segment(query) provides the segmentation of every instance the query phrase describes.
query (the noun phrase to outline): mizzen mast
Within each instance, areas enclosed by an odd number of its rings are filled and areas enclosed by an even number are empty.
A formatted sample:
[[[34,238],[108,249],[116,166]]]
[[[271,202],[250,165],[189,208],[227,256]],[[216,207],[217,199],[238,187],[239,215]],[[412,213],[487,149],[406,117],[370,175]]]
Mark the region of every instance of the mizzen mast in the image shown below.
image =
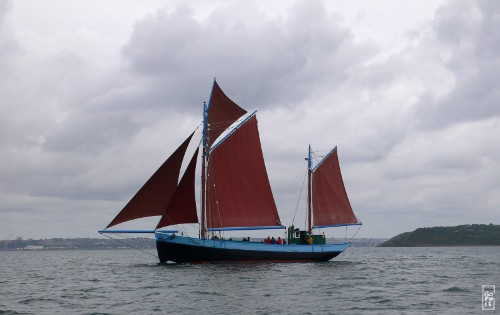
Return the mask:
[[[308,210],[308,230],[311,235],[312,232],[312,201],[311,176],[312,172],[311,167],[312,169],[311,154],[311,147],[309,144],[308,155],[308,159],[307,157],[308,163],[308,202],[307,206]]]

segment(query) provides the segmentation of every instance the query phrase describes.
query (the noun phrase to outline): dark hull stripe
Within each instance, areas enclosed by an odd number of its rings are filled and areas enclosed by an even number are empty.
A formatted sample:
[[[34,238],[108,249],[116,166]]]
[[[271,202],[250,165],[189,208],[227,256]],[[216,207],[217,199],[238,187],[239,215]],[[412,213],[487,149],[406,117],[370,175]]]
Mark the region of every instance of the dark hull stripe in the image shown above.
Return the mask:
[[[317,262],[321,262],[321,260],[226,260],[224,261],[202,261],[190,262],[188,263],[197,264],[208,264],[227,263],[296,263]]]
[[[158,254],[161,263],[171,261],[181,263],[201,263],[246,262],[314,262],[327,261],[335,257],[341,253],[340,251],[332,252],[286,252],[278,251],[257,251],[234,249],[219,248],[181,244],[162,241],[156,241]]]

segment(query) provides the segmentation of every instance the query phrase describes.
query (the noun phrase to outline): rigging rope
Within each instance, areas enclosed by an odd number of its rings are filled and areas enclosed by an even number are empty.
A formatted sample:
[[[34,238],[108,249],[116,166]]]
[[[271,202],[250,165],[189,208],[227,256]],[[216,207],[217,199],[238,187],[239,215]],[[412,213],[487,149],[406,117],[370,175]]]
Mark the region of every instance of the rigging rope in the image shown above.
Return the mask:
[[[311,154],[313,159],[315,160],[316,164],[316,166],[319,162],[319,158],[321,158],[323,157],[316,154],[317,151],[312,151],[311,149]]]
[[[292,225],[293,225],[297,212],[299,203],[300,201],[304,186],[307,175],[307,171],[306,169],[306,173],[305,173],[301,189],[297,203],[294,215],[292,221]]]
[[[351,239],[351,243],[352,242],[354,238],[362,226],[361,223],[358,227],[358,228],[354,234]]]
[[[121,240],[117,238],[113,238],[110,236],[106,234],[100,233],[102,235],[108,238],[116,241],[122,244],[130,247],[135,249],[152,256],[158,259],[159,258],[158,256],[144,250],[122,241]],[[127,239],[130,239],[120,234],[118,235],[120,235]]]
[[[209,208],[210,220],[210,224],[213,229],[218,222],[219,226],[223,225],[222,224],[222,218],[220,214],[220,210],[218,202],[217,192],[216,189],[215,176],[213,176],[214,171],[213,170],[213,162],[209,162],[211,163],[208,163],[207,181],[208,183],[208,177],[210,176],[212,182],[211,183],[213,187],[208,186],[206,187],[208,193],[211,187],[213,189],[211,190],[213,194],[207,193],[207,197],[206,201]],[[214,200],[216,209],[212,209],[211,204],[211,199],[209,200],[210,197],[213,197]],[[212,222],[212,211],[215,211],[216,220],[215,221],[217,222]],[[219,232],[219,237],[220,235],[220,231],[212,231],[209,233],[213,236],[218,234],[216,233]],[[208,224],[208,217],[207,219],[207,226]],[[212,174],[212,176],[209,175]]]

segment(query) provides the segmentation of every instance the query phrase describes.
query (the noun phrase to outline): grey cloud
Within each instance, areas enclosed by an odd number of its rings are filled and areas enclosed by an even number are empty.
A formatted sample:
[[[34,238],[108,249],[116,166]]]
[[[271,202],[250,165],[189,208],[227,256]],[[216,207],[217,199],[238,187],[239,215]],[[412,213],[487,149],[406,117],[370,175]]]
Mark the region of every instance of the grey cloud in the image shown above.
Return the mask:
[[[0,2],[0,56],[4,56],[7,53],[11,52],[15,46],[17,47],[15,40],[10,36],[9,31],[9,26],[7,22],[8,13],[12,10],[12,2],[8,0]]]
[[[496,1],[461,1],[452,3],[441,8],[438,12],[434,21],[434,36],[423,42],[422,45],[430,45],[439,47],[444,57],[443,64],[452,72],[455,82],[453,88],[448,94],[442,97],[437,97],[431,94],[423,94],[417,112],[424,127],[440,128],[455,123],[478,120],[500,115],[500,108],[498,104],[500,93],[498,86],[500,79],[500,40],[494,30],[500,29],[500,3]]]
[[[123,50],[124,56],[131,64],[134,71],[145,76],[155,76],[162,85],[163,92],[179,104],[199,102],[199,96],[191,91],[207,89],[207,79],[217,75],[224,89],[240,103],[258,107],[296,104],[310,95],[312,90],[321,88],[333,90],[349,76],[349,71],[367,57],[374,48],[368,45],[354,43],[352,34],[339,26],[336,16],[327,15],[323,6],[318,2],[300,2],[290,9],[289,15],[282,19],[269,21],[254,8],[241,8],[231,7],[231,12],[244,12],[233,15],[226,14],[228,9],[217,9],[203,21],[196,21],[187,7],[178,7],[172,12],[160,11],[136,24],[131,40]]]

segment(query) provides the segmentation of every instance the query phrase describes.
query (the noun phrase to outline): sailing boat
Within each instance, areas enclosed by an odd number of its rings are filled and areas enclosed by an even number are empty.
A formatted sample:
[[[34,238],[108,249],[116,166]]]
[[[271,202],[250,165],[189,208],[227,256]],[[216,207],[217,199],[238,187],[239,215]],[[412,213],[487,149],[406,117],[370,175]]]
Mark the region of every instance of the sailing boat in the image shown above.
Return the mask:
[[[262,242],[242,241],[219,239],[216,234],[224,231],[274,229],[286,229],[281,222],[269,181],[261,147],[256,115],[256,110],[218,140],[221,135],[247,112],[227,97],[214,79],[209,104],[204,103],[201,165],[201,218],[198,217],[195,194],[195,173],[199,150],[196,149],[180,181],[178,180],[185,153],[194,133],[189,136],[160,167],[101,233],[154,233],[160,263],[170,261],[180,263],[249,262],[306,262],[327,261],[335,257],[351,246],[350,242],[326,244],[325,234],[314,234],[312,229],[336,226],[361,225],[352,210],[341,175],[336,147],[329,152],[316,166],[312,166],[310,145],[308,159],[308,228],[303,231],[291,225],[288,229],[288,241],[281,244],[269,244]],[[113,226],[127,221],[150,216],[162,216],[154,230],[109,230]],[[188,223],[199,223],[199,235],[195,237],[181,236],[177,230],[160,230],[161,228]]]

